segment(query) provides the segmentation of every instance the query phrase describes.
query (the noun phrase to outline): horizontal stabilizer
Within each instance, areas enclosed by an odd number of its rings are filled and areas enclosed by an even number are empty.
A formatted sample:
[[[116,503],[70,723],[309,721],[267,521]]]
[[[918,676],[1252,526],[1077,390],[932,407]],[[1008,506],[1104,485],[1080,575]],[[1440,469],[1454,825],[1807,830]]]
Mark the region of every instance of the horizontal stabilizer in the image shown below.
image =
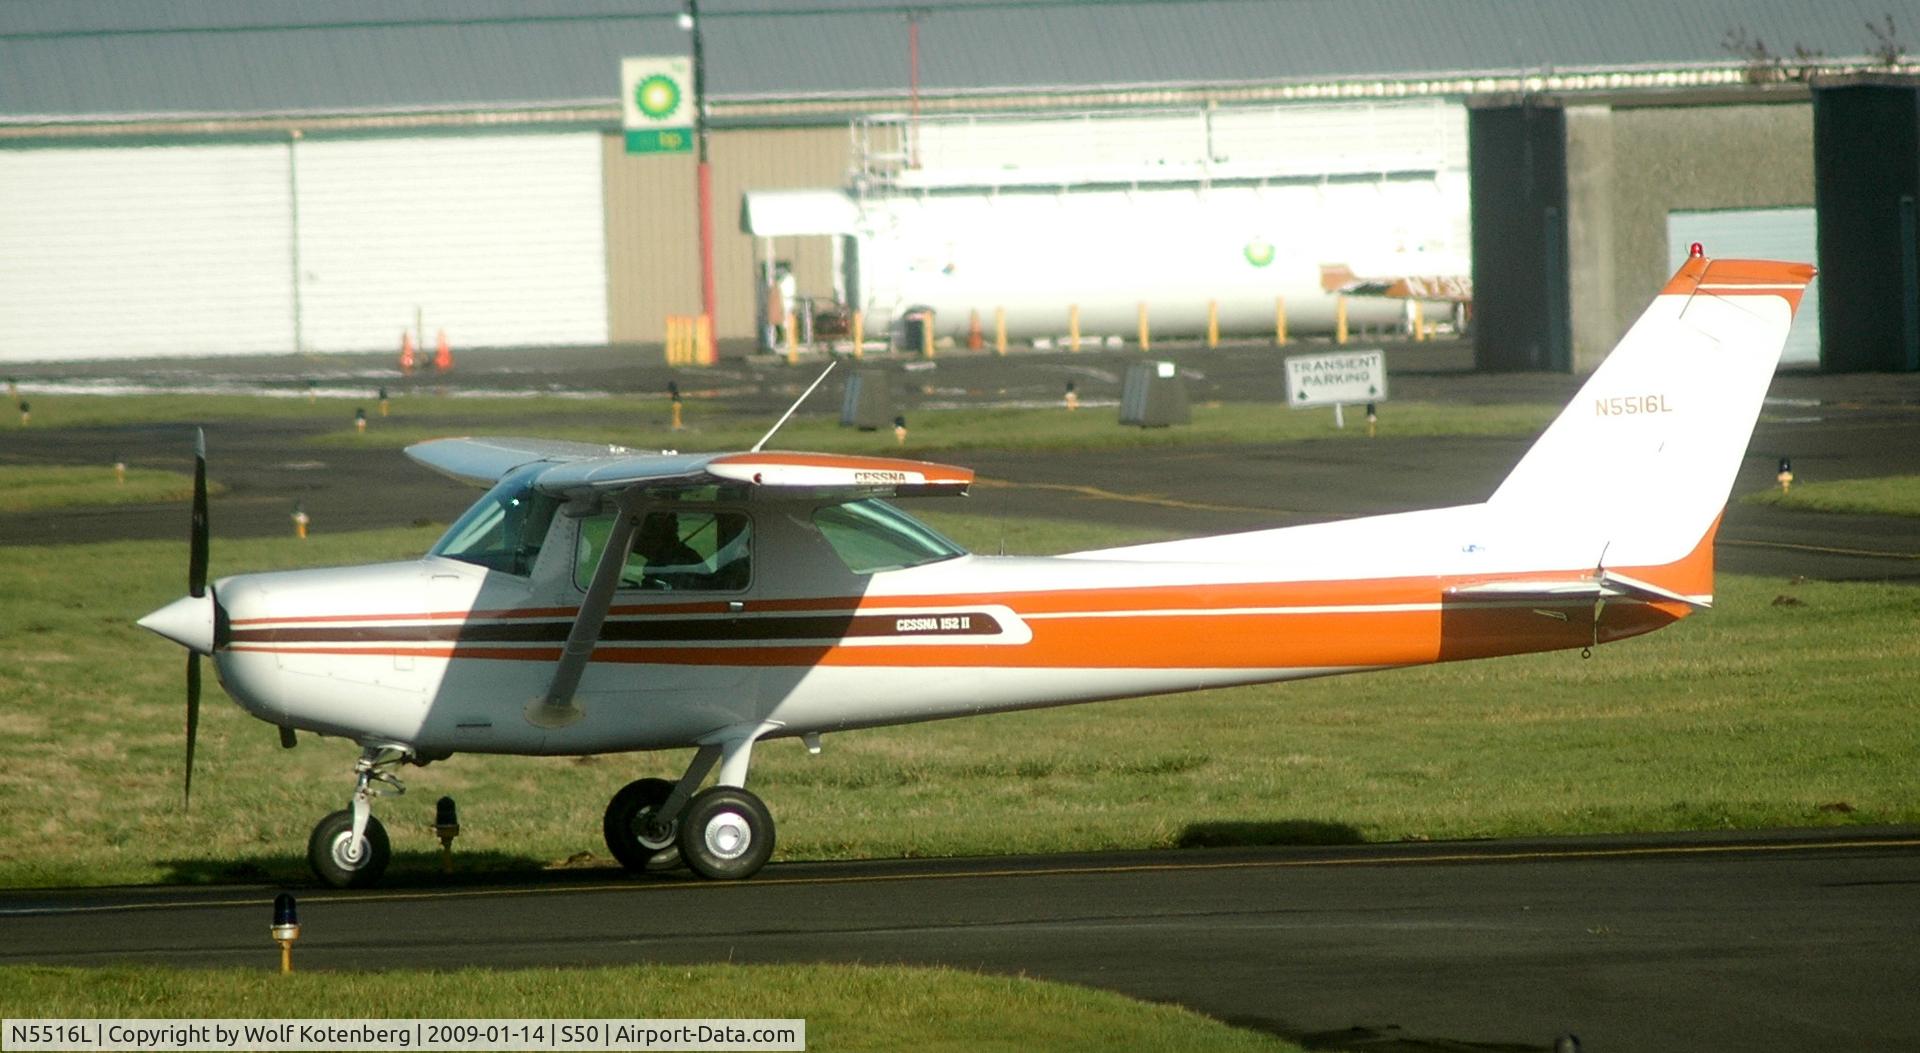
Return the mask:
[[[1687,596],[1635,578],[1603,570],[1599,575],[1576,579],[1536,580],[1506,580],[1454,587],[1447,590],[1447,596],[1462,599],[1563,601],[1580,599],[1631,597],[1646,600],[1681,603],[1702,610],[1711,606],[1711,599]]]

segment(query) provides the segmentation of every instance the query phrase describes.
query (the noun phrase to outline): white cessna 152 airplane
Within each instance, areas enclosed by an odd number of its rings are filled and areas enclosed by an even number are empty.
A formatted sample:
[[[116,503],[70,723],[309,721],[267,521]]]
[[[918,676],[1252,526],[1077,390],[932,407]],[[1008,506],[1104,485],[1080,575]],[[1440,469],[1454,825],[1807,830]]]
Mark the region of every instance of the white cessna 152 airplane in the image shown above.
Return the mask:
[[[1639,321],[1488,500],[1457,507],[1038,558],[973,556],[882,500],[896,495],[965,494],[972,472],[918,461],[762,451],[686,455],[537,440],[444,438],[407,449],[418,463],[492,488],[419,561],[225,577],[208,587],[203,447],[197,471],[189,594],[139,623],[188,648],[187,786],[190,790],[201,655],[210,655],[229,695],[292,742],[294,728],[350,738],[362,745],[350,807],[323,818],[309,839],[310,863],[333,886],[372,885],[390,860],[389,842],[370,804],[395,767],[467,752],[567,755],[693,747],[698,751],[679,780],[641,779],[618,791],[605,811],[604,834],[613,856],[636,872],[683,863],[707,879],[746,879],[769,859],[776,831],[766,806],[744,787],[756,742],[906,722],[1535,651],[1591,647],[1665,626],[1712,601],[1713,535],[1812,266],[1703,257],[1698,246]]]

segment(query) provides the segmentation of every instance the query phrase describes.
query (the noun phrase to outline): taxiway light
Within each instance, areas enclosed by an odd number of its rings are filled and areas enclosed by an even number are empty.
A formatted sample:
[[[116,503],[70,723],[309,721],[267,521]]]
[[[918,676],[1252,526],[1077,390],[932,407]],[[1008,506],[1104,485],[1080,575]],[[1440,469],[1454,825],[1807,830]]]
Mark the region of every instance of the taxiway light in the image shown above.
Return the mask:
[[[1079,403],[1075,381],[1067,380],[1064,399],[1066,408],[1070,411],[1077,410]]]
[[[303,539],[307,538],[310,516],[305,512],[302,504],[297,503],[291,517],[294,526],[297,538]]]
[[[1565,1034],[1556,1039],[1553,1047],[1554,1053],[1580,1053],[1581,1045],[1578,1035],[1570,1034]]]
[[[1371,402],[1366,404],[1366,413],[1367,433],[1369,438],[1375,437],[1377,428],[1377,412],[1375,403]]]
[[[316,401],[316,393],[315,382],[310,379],[305,381],[305,386],[307,398],[310,405]]]
[[[384,386],[377,389],[377,395],[380,415],[384,418],[389,416],[390,408],[388,391]]]
[[[897,445],[904,444],[907,436],[907,425],[904,416],[896,416],[894,419],[894,432]]]
[[[1780,458],[1778,473],[1776,477],[1784,495],[1789,492],[1793,477],[1790,458],[1784,456]]]
[[[126,477],[126,473],[127,467],[124,458],[120,455],[116,453],[113,466],[117,484],[124,485]]]
[[[31,410],[29,401],[21,401],[18,405],[21,425],[26,427],[30,422]]]
[[[668,390],[670,397],[671,429],[675,431],[682,430],[683,425],[682,420],[683,409],[681,395],[676,381],[669,381]]]
[[[460,832],[456,803],[450,796],[443,796],[437,801],[434,831],[442,844],[442,873],[452,873],[451,844]]]
[[[364,407],[357,407],[355,411],[355,426],[358,433],[364,434],[367,426],[367,416]]]
[[[300,935],[296,901],[292,895],[284,892],[276,896],[273,906],[273,922],[270,930],[272,937],[281,947],[281,973],[286,974],[292,972],[291,957],[292,944]]]

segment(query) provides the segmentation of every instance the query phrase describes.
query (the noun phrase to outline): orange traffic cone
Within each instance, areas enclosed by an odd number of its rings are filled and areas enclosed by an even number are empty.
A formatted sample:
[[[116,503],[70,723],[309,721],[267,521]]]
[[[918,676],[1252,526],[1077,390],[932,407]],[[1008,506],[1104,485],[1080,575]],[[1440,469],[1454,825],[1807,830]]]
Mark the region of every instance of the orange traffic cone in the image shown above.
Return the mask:
[[[411,334],[403,331],[399,361],[400,368],[403,375],[412,375],[416,364],[414,344]]]
[[[434,365],[437,372],[442,373],[450,372],[453,367],[453,358],[445,331],[440,329],[437,333],[437,341]]]

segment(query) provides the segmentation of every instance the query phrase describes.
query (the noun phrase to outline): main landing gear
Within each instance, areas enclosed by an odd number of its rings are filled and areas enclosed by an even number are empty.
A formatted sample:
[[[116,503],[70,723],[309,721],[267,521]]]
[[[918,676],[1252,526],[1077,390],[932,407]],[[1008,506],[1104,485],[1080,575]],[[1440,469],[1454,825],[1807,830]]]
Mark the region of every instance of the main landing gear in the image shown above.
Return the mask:
[[[626,869],[638,872],[664,869],[683,863],[701,877],[716,880],[739,880],[751,877],[768,861],[774,846],[775,824],[764,802],[743,787],[754,740],[771,728],[764,726],[734,732],[702,746],[678,783],[645,778],[624,786],[610,801],[602,827],[610,852]],[[694,792],[717,762],[720,770],[714,787]]]
[[[375,783],[386,784],[396,796],[406,791],[400,780],[387,769],[413,759],[407,750],[392,746],[365,746],[355,767],[356,787],[349,808],[326,815],[315,827],[309,839],[308,858],[312,870],[325,883],[336,888],[362,888],[376,884],[391,860],[391,847],[383,826],[371,813],[371,800],[388,792],[377,787]]]

